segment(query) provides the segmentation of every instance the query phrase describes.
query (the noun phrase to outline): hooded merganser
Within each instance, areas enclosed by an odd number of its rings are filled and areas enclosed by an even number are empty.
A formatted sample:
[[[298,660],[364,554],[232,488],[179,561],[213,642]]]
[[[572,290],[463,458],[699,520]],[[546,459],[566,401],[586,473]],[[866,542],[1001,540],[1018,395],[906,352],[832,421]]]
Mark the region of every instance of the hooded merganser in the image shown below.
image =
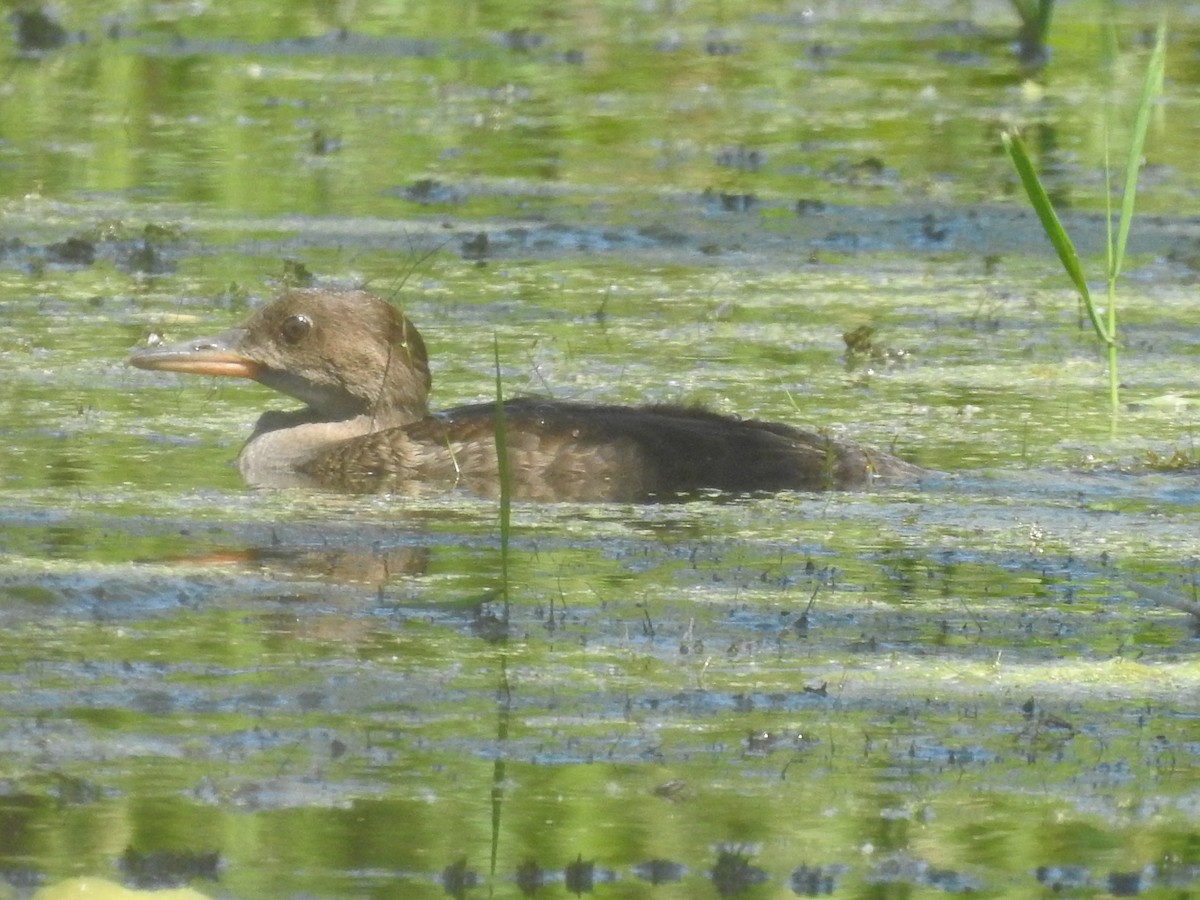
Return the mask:
[[[241,326],[214,337],[141,349],[128,362],[143,369],[249,378],[305,402],[303,410],[264,413],[237,458],[242,477],[252,486],[311,486],[351,492],[410,492],[460,485],[479,495],[499,494],[495,403],[480,403],[431,414],[426,406],[431,379],[424,341],[409,320],[386,301],[363,291],[291,290],[265,306]],[[700,409],[669,405],[632,407],[522,398],[503,403],[513,497],[517,499],[644,502],[667,501],[707,489],[737,493],[787,490],[861,489],[880,482],[913,482],[924,471],[891,455],[787,425],[735,418]]]

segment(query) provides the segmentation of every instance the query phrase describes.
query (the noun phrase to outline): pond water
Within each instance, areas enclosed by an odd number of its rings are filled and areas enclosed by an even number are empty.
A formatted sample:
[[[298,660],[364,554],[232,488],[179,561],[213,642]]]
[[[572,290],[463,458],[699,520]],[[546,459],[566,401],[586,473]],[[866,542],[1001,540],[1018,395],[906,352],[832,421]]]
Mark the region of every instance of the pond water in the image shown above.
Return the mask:
[[[1154,116],[1120,307],[1122,411],[1111,426],[1103,360],[999,146],[1000,129],[1020,125],[1094,277],[1102,272],[1104,120],[1119,159],[1158,10],[1080,0],[1055,10],[1047,66],[1025,70],[1012,49],[1018,23],[1009,3],[460,2],[118,4],[65,8],[46,49],[22,48],[14,16],[0,111],[0,609],[0,896],[26,897],[84,877],[146,889],[187,884],[209,897],[728,897],[1108,894],[1185,897],[1200,887],[1200,516],[1195,385],[1199,349],[1196,8],[1172,8],[1166,96]],[[291,405],[262,387],[133,371],[124,358],[153,335],[176,340],[224,329],[306,270],[329,286],[365,284],[402,305],[431,348],[436,406],[490,399],[496,340],[506,392],[617,403],[680,402],[827,429],[943,472],[916,490],[710,499],[654,506],[519,503],[513,510],[505,608],[496,503],[457,494],[410,499],[246,490],[230,463],[260,410]],[[870,326],[873,350],[850,354],[842,334]]]

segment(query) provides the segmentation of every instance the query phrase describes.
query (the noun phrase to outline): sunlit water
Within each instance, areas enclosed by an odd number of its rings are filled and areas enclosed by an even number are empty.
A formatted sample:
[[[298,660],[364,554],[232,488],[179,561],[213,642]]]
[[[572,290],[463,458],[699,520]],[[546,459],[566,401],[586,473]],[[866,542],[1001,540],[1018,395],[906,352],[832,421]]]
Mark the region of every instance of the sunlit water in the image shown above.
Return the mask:
[[[189,882],[211,896],[760,896],[1193,890],[1200,872],[1196,662],[1197,504],[1196,453],[1194,85],[1186,57],[1198,22],[1179,12],[1121,301],[1123,412],[1111,436],[1102,361],[996,143],[1001,127],[1022,124],[1090,264],[1099,273],[1103,86],[1115,96],[1114,147],[1145,58],[1142,19],[1120,22],[1121,53],[1108,63],[1092,3],[1057,10],[1051,64],[1029,82],[1009,47],[1016,28],[1009,5],[575,4],[438,5],[288,12],[249,2],[215,9],[89,7],[58,49],[11,61],[0,106],[0,380],[0,615],[7,647],[0,670],[0,875],[18,897],[73,875],[152,886]],[[921,489],[859,495],[723,498],[660,506],[519,505],[513,513],[508,624],[504,627],[496,505],[469,497],[363,498],[245,491],[229,462],[263,406],[288,404],[256,386],[171,378],[128,369],[123,358],[152,333],[180,338],[226,328],[277,287],[289,258],[337,284],[365,282],[401,303],[431,346],[437,404],[491,398],[493,338],[499,343],[506,392],[610,402],[700,402],[726,412],[817,426],[900,454],[938,472]],[[873,325],[876,353],[848,356],[842,333]]]

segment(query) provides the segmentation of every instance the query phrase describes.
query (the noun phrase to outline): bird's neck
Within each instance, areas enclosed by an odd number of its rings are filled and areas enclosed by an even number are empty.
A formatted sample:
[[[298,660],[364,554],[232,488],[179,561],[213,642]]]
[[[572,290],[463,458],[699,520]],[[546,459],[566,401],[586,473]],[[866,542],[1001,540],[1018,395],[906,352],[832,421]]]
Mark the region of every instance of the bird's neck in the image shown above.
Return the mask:
[[[343,441],[406,424],[419,418],[411,414],[363,415],[331,421],[323,418],[310,407],[299,410],[266,412],[258,419],[254,431],[243,446],[237,458],[238,467],[245,481],[252,486],[278,487],[315,486],[313,480],[300,471],[301,466],[320,452]]]

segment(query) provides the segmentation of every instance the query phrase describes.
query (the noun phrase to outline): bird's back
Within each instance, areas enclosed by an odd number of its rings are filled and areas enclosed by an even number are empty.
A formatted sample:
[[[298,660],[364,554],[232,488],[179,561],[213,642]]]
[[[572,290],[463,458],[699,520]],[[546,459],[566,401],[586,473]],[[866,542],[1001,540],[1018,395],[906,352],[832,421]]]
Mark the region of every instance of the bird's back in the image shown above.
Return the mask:
[[[662,500],[706,490],[740,493],[785,490],[863,489],[879,481],[904,481],[918,478],[921,470],[893,456],[786,425],[733,418],[697,408],[674,406],[630,407],[580,404],[525,398],[505,403],[506,443],[514,496],[522,499],[620,501]],[[478,494],[493,495],[499,490],[495,437],[495,405],[488,403],[456,408],[411,424],[350,439],[318,455],[304,467],[307,473],[328,486],[359,491],[406,490],[417,483],[458,484]]]

